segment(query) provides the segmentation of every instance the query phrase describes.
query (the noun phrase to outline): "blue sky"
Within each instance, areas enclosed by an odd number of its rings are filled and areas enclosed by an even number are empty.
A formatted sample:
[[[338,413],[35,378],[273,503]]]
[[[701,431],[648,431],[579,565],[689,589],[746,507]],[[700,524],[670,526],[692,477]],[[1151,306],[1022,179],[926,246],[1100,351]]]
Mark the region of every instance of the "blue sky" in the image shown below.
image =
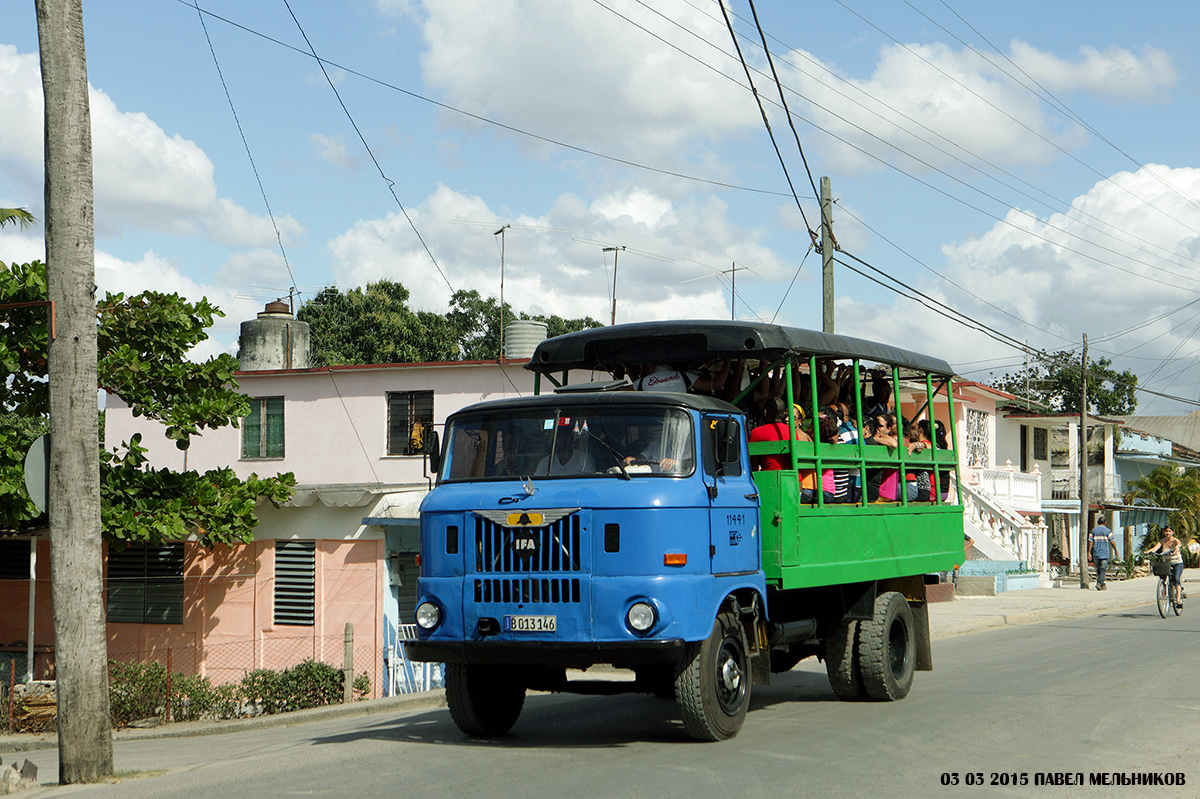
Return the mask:
[[[500,292],[499,226],[506,224],[504,299],[521,311],[610,319],[613,261],[598,242],[619,246],[616,320],[739,317],[821,328],[820,265],[761,118],[715,0],[352,0],[346,3],[200,1],[205,17],[181,0],[97,0],[84,7],[96,167],[97,283],[112,291],[166,290],[208,297],[227,312],[206,352],[234,349],[238,323],[288,287],[359,286],[382,277],[404,283],[417,307],[443,311],[453,288]],[[758,0],[756,6],[813,180],[831,177],[835,233],[849,263],[852,255],[973,319],[1038,349],[1077,348],[1086,332],[1094,355],[1112,358],[1156,391],[1194,400],[1200,393],[1200,304],[1189,306],[1200,283],[1200,172],[1195,144],[1198,72],[1190,3],[1081,2],[982,4],[951,0],[793,2]],[[837,266],[837,331],[942,355],[973,380],[1020,366],[1021,353]],[[41,95],[33,3],[8,9],[0,57],[0,206],[24,206],[42,217]],[[752,23],[749,0],[729,0],[736,31],[809,226],[820,219],[810,182]],[[40,228],[0,233],[0,261],[28,261],[44,252]],[[1143,393],[1142,411],[1188,411],[1191,407]],[[736,306],[725,270],[738,265]],[[331,88],[308,43],[325,62]]]

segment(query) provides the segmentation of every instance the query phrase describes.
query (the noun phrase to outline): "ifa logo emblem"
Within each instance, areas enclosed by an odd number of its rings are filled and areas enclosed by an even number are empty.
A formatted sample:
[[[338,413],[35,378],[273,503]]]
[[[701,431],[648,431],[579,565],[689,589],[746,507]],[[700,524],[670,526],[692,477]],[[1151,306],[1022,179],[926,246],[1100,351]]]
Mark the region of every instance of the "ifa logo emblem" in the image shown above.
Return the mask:
[[[512,536],[510,543],[510,547],[514,552],[522,561],[527,562],[537,555],[538,543],[537,538],[533,532],[529,530],[514,530]]]

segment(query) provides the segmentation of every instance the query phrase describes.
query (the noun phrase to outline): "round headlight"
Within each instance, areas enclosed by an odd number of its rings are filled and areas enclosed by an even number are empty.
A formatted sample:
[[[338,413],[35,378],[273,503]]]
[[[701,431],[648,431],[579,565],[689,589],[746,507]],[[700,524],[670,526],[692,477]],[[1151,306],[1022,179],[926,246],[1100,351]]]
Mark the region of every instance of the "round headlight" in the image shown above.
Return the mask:
[[[439,607],[435,604],[431,602],[423,602],[416,608],[415,615],[416,622],[422,629],[431,630],[438,626],[441,620],[441,612]]]
[[[653,606],[645,602],[637,602],[631,606],[627,614],[627,622],[630,628],[637,632],[643,633],[651,629],[655,625],[657,615]]]

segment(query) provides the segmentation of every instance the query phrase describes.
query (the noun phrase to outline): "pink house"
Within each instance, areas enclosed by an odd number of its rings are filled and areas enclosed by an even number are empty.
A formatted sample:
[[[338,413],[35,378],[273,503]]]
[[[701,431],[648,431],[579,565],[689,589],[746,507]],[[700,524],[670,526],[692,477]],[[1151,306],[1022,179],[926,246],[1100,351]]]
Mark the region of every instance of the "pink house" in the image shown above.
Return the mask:
[[[309,657],[342,666],[345,625],[353,624],[355,673],[370,675],[373,696],[390,693],[400,675],[395,668],[400,625],[411,622],[417,572],[418,506],[431,485],[424,454],[433,431],[441,428],[447,415],[475,401],[533,393],[533,374],[524,369],[525,359],[500,362],[456,362],[310,368],[269,368],[237,373],[238,389],[251,399],[252,411],[239,428],[225,428],[194,438],[187,452],[178,450],[157,423],[135,416],[119,396],[107,397],[105,443],[110,449],[139,432],[153,468],[204,470],[229,466],[240,476],[294,472],[299,488],[290,503],[278,509],[265,502],[257,508],[260,521],[251,544],[209,549],[192,540],[106,553],[109,657],[122,660],[165,659],[170,648],[173,670],[208,675],[215,683],[235,680],[254,668],[284,668]],[[28,539],[1,542],[20,565],[0,575],[0,602],[13,612],[0,613],[0,644],[26,640],[29,623]],[[47,677],[54,634],[50,601],[48,541],[39,541],[32,631],[37,656],[35,677]]]

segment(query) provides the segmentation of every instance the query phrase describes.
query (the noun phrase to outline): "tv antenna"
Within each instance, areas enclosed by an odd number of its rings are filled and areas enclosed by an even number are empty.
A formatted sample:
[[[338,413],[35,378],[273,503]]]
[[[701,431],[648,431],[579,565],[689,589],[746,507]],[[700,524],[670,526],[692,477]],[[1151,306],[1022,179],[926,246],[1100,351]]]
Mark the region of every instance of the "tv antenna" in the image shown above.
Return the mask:
[[[736,262],[731,260],[731,268],[722,270],[691,259],[684,259],[711,270],[712,274],[702,276],[681,281],[682,284],[712,277],[720,278],[727,275],[729,276],[731,288],[731,320],[736,320],[736,273],[740,271],[753,271],[750,266],[756,266],[757,263],[747,266],[737,266]]]
[[[667,263],[672,263],[673,259],[652,253],[607,242],[574,236],[574,240],[583,243],[600,246],[603,253],[613,252],[614,258],[612,295],[611,325],[615,325],[617,276],[617,263],[619,252],[625,252],[632,253],[640,256]]]
[[[494,229],[493,236],[500,236],[500,262],[499,319],[498,325],[499,331],[499,347],[498,360],[504,362],[504,284],[506,231],[511,230],[525,230],[543,232],[565,232],[564,228],[515,224],[496,221],[492,222],[453,219],[450,223],[462,225]]]
[[[318,291],[319,287],[299,287],[295,286],[283,287],[249,286],[254,291],[236,294],[236,298],[257,300],[265,302],[274,301],[282,302],[286,296],[290,313],[295,314],[295,299],[303,294]]]

